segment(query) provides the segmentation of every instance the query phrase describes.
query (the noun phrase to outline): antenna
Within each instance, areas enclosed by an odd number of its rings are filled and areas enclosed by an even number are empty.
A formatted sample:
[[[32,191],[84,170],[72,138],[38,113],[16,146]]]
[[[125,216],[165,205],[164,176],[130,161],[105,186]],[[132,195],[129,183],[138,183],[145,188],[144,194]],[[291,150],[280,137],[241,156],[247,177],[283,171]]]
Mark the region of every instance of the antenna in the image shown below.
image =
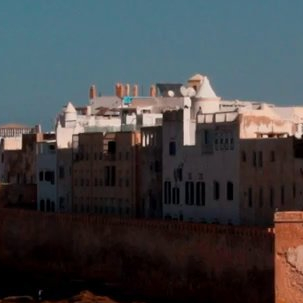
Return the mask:
[[[175,94],[174,91],[170,90],[168,92],[168,96],[170,97],[174,97]]]
[[[192,97],[196,95],[196,92],[194,88],[193,87],[189,87],[188,89],[187,87],[187,95],[190,97]]]
[[[187,88],[185,86],[181,86],[180,88],[180,92],[183,97],[186,97],[187,95]]]
[[[193,87],[189,87],[181,86],[180,91],[181,95],[184,97],[192,97],[196,95],[196,92],[194,88]]]

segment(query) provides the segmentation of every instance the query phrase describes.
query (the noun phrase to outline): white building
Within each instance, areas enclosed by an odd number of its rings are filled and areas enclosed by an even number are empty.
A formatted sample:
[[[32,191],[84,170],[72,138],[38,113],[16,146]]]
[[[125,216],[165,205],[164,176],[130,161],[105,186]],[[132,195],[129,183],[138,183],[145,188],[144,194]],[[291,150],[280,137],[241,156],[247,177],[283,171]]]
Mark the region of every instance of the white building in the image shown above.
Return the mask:
[[[184,97],[184,108],[178,111],[166,112],[163,119],[163,176],[163,217],[181,220],[227,224],[270,225],[276,208],[287,210],[302,208],[303,204],[297,193],[302,192],[303,186],[302,178],[296,177],[297,166],[303,167],[302,157],[295,157],[297,143],[302,134],[302,128],[303,108],[284,108],[258,102],[225,101],[216,96],[207,78],[201,75],[197,75],[188,81],[188,87],[195,88],[195,94],[190,97]],[[185,94],[187,89],[182,89]]]
[[[54,140],[46,140],[43,142],[39,142],[37,145],[36,156],[37,154],[37,209],[41,211],[48,212],[53,212],[58,211],[57,194],[57,164],[56,141]]]

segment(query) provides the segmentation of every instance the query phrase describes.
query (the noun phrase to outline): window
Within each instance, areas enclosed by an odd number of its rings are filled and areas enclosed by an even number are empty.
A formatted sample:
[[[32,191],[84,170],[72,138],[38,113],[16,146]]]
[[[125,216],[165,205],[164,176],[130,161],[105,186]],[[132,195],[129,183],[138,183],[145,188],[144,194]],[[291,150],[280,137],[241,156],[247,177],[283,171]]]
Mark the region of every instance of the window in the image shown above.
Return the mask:
[[[110,184],[110,168],[109,166],[105,166],[105,169],[104,174],[105,174],[104,178],[105,186],[109,186]]]
[[[275,153],[276,152],[272,151],[270,153],[270,161],[273,162],[275,161]]]
[[[172,156],[176,155],[176,142],[172,141],[169,143],[169,155],[173,155]]]
[[[293,183],[293,198],[296,198],[296,183]]]
[[[55,182],[55,176],[53,171],[46,171],[45,174],[45,181],[51,182],[51,184],[54,184]]]
[[[284,205],[285,199],[285,192],[283,184],[280,189],[281,197],[281,205]]]
[[[259,207],[262,208],[263,206],[263,188],[260,188],[259,191]]]
[[[116,153],[116,142],[114,141],[109,141],[108,144],[108,153],[113,155],[114,154]]]
[[[259,167],[262,167],[263,165],[263,154],[260,150],[258,154],[259,158],[258,156],[259,160],[258,158],[259,163]]]
[[[45,211],[45,202],[42,198],[42,200],[40,200],[40,211]]]
[[[190,181],[186,181],[188,182],[185,182],[185,203],[189,205],[193,205],[194,203],[194,182]]]
[[[165,181],[164,184],[164,203],[167,204],[171,204],[171,182],[169,181]]]
[[[233,200],[233,183],[229,181],[227,183],[227,200]]]
[[[116,167],[114,166],[105,166],[104,177],[105,186],[115,186],[116,182]]]
[[[246,153],[247,152],[243,151],[242,150],[241,155],[242,162],[246,162]]]
[[[271,186],[270,191],[270,200],[269,198],[270,202],[270,207],[273,208],[274,204],[274,190]]]
[[[204,134],[203,139],[204,137],[203,144],[205,144],[206,145],[210,143],[210,134],[209,130],[204,130]]]
[[[205,182],[197,182],[196,185],[196,205],[199,205],[204,206],[205,204]]]
[[[249,208],[252,208],[253,201],[251,200],[253,200],[252,197],[252,190],[251,186],[248,190],[248,204]]]
[[[220,187],[219,182],[215,181],[214,180],[213,186],[214,200],[219,200],[220,198]]]
[[[64,199],[65,201],[64,197],[60,197],[59,200],[59,207],[61,210],[65,208],[64,205]]]
[[[180,189],[177,187],[173,187],[172,196],[173,204],[179,204],[180,202]]]
[[[253,166],[256,167],[257,165],[257,154],[254,150],[253,152]]]
[[[40,171],[39,174],[39,181],[43,181],[43,171]]]
[[[60,164],[59,169],[59,178],[62,179],[63,179],[65,174],[64,170],[64,166],[61,166]]]
[[[111,186],[115,186],[116,182],[116,168],[117,167],[113,166],[111,168],[111,177],[110,181],[111,180],[110,184]]]

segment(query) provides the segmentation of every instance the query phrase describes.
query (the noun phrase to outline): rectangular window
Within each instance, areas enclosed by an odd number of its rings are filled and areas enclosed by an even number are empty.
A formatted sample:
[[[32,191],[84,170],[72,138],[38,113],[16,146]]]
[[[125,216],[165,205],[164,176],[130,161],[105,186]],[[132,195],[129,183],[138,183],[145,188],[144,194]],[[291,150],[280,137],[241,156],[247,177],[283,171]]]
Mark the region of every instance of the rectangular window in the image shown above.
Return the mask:
[[[115,166],[111,166],[111,173],[110,184],[111,186],[115,186],[116,180],[116,168]]]
[[[62,179],[63,179],[65,174],[64,170],[64,166],[59,166],[59,178]]]
[[[246,153],[247,152],[243,151],[241,153],[242,162],[246,162]]]
[[[174,187],[173,190],[173,196],[172,201],[173,199],[173,204],[179,204],[180,202],[180,189],[178,187]]]
[[[213,190],[214,198],[214,200],[219,200],[220,198],[220,187],[219,182],[215,181],[214,180],[213,187],[214,192]]]
[[[276,152],[272,151],[270,153],[270,161],[273,162],[275,161],[275,153]]]
[[[284,205],[285,199],[285,192],[283,184],[280,189],[281,193],[280,191],[281,195],[281,205]]]
[[[260,188],[259,191],[259,207],[262,208],[263,206],[263,188]]]
[[[108,154],[112,154],[112,155],[116,153],[116,142],[114,141],[109,141],[108,144]]]
[[[167,204],[171,204],[171,182],[169,181],[165,181],[164,184],[164,203]]]
[[[229,181],[228,183],[227,181],[227,200],[233,200],[233,183]]]
[[[253,152],[253,167],[256,167],[257,165],[257,154],[254,150]]]
[[[259,160],[258,158],[259,163],[259,167],[263,167],[263,154],[260,150],[258,154],[259,158],[258,156]]]
[[[253,202],[253,201],[252,197],[253,199],[252,194],[252,189],[251,186],[248,190],[248,204],[249,208],[252,208]]]
[[[274,206],[274,190],[271,186],[270,191],[270,207],[273,208]]]
[[[39,174],[39,181],[43,181],[43,171],[40,171]]]
[[[172,141],[169,143],[169,155],[173,155],[172,156],[176,155],[176,142]]]
[[[194,203],[194,183],[191,181],[187,181],[185,184],[185,203],[188,205],[193,205]]]
[[[209,130],[204,130],[204,142],[202,142],[206,145],[210,143],[210,137]]]
[[[196,205],[200,205],[204,206],[205,204],[205,182],[197,182],[196,185]]]
[[[296,183],[293,183],[293,197],[295,200],[296,196]]]
[[[104,176],[104,180],[105,186],[109,186],[110,184],[110,166],[105,166]]]

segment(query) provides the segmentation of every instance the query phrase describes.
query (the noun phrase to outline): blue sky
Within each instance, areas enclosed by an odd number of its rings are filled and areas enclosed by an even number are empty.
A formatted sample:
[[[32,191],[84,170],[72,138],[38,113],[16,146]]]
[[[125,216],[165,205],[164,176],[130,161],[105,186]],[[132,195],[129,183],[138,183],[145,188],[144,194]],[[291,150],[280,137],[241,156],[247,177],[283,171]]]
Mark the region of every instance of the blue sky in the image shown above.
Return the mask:
[[[246,100],[263,100],[283,105],[303,104],[303,0],[297,0],[148,0],[0,0],[0,101],[1,106],[0,123],[15,122],[30,124],[40,123],[48,128],[58,112],[70,100],[76,104],[86,104],[89,85],[95,83],[102,94],[108,95],[113,93],[114,84],[119,81],[131,83],[139,83],[147,93],[149,84],[162,81],[177,82],[185,82],[188,77],[198,72],[208,76],[217,94],[225,98],[234,98]]]

